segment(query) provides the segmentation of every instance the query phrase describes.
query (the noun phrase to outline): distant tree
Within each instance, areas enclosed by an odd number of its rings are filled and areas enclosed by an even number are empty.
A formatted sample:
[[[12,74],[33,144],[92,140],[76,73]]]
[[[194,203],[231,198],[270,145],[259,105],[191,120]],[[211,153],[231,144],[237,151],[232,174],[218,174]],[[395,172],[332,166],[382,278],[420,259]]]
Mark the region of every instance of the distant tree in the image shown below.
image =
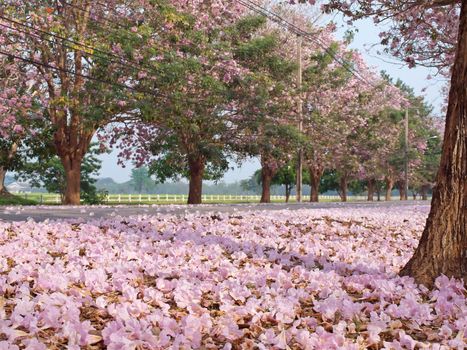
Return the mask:
[[[232,99],[231,87],[236,84],[241,72],[233,56],[233,48],[242,40],[249,40],[248,32],[255,31],[260,23],[246,29],[243,24],[219,15],[217,7],[213,14],[207,5],[200,18],[208,18],[212,25],[208,28],[198,26],[197,17],[186,14],[182,24],[183,32],[171,37],[172,41],[167,51],[161,54],[149,46],[149,51],[154,52],[153,60],[157,65],[150,76],[156,81],[147,78],[148,88],[155,89],[168,97],[161,103],[160,96],[142,98],[138,108],[141,113],[141,119],[134,124],[123,128],[118,127],[114,128],[115,139],[119,139],[122,150],[121,157],[135,160],[137,165],[148,164],[150,172],[159,182],[187,178],[189,182],[188,204],[200,204],[202,200],[202,192],[203,180],[219,180],[229,168],[229,161],[232,157],[233,147],[241,134],[239,111]]]
[[[319,190],[321,194],[328,192],[336,191],[342,199],[347,197],[347,192],[343,193],[341,189],[341,184],[340,180],[342,175],[337,170],[331,169],[326,169],[320,179]],[[346,186],[346,190],[350,191],[353,195],[358,195],[362,194],[365,190],[365,185],[364,181],[356,179],[352,179],[348,181]],[[306,182],[309,184],[311,182]]]
[[[285,202],[289,202],[291,191],[294,187],[296,183],[296,166],[293,164],[287,164],[287,165],[279,169],[274,176],[272,180],[272,184],[276,184],[278,185],[285,186],[285,198],[286,196]]]
[[[423,200],[427,200],[428,193],[435,186],[436,174],[439,168],[442,145],[442,135],[437,131],[431,128],[426,136],[426,148],[420,158],[420,163],[413,173],[410,182],[411,188],[414,194],[419,194]]]
[[[240,182],[241,186],[241,188],[245,191],[256,193],[256,194],[261,193],[262,188],[261,187],[261,170],[257,170],[250,178],[243,180]]]
[[[131,182],[132,186],[136,192],[142,194],[143,190],[147,191],[151,189],[151,187],[154,187],[154,182],[151,178],[148,167],[140,167],[138,168],[132,169],[131,174]]]
[[[249,26],[253,23],[262,24],[261,35],[254,36],[249,40],[241,43],[234,52],[235,57],[239,62],[249,73],[245,75],[235,92],[244,121],[245,129],[244,144],[249,155],[259,157],[261,165],[261,182],[262,188],[261,203],[270,202],[271,188],[276,173],[290,161],[301,143],[301,136],[296,127],[296,105],[293,98],[296,94],[295,83],[296,61],[283,48],[283,43],[291,38],[283,37],[284,33],[267,26],[263,20],[253,17],[245,19],[244,24]]]
[[[296,184],[296,164],[293,162],[291,162],[286,165],[278,169],[275,174],[271,179],[271,185],[281,186],[285,186],[285,192],[286,202],[289,202],[290,196],[292,191]],[[258,193],[262,192],[263,183],[262,169],[258,169],[249,179],[241,181],[241,185],[244,190],[253,192]],[[309,176],[307,171],[304,171],[303,175],[303,179],[304,183],[309,183]]]
[[[352,19],[371,18],[377,23],[387,21],[381,34],[383,44],[387,44],[387,50],[404,59],[411,67],[419,63],[437,67],[451,76],[450,88],[440,166],[437,174],[430,213],[418,246],[413,256],[402,270],[401,275],[411,276],[419,283],[432,287],[437,277],[443,274],[447,276],[467,280],[467,224],[465,210],[467,203],[467,75],[467,0],[403,0],[399,1],[379,0],[328,0],[320,2],[326,10],[339,10]]]

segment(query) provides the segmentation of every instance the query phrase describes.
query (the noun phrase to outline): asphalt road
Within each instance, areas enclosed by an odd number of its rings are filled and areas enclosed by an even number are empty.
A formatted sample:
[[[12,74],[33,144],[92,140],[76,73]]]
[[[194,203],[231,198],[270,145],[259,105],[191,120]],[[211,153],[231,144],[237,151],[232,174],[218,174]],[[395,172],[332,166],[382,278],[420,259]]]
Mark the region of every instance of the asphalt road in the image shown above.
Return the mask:
[[[210,204],[194,206],[190,205],[127,206],[99,206],[75,207],[53,206],[0,207],[0,220],[5,221],[24,221],[31,218],[36,221],[74,219],[84,219],[86,220],[100,218],[119,216],[125,217],[137,215],[147,215],[168,214],[183,215],[187,213],[201,213],[215,212],[232,213],[246,211],[318,209],[345,208],[364,208],[375,207],[383,209],[391,207],[417,205],[428,206],[431,204],[427,201],[393,201],[389,202],[353,202],[341,203],[337,202],[315,203],[298,203],[250,204]]]

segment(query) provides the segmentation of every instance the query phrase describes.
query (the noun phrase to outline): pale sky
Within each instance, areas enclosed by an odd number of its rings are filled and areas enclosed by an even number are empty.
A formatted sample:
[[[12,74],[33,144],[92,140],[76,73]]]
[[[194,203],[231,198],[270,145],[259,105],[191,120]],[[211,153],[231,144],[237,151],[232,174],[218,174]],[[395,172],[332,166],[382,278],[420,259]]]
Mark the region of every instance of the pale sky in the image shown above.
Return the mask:
[[[434,113],[441,114],[441,109],[444,102],[444,97],[440,94],[440,90],[445,82],[440,79],[427,80],[427,76],[434,73],[423,67],[418,67],[410,69],[403,65],[398,61],[391,57],[378,55],[378,50],[382,50],[382,46],[376,45],[379,42],[378,29],[371,20],[362,20],[355,25],[358,29],[351,47],[357,49],[362,52],[368,65],[374,67],[379,71],[384,70],[395,79],[399,78],[414,88],[416,93],[425,96],[427,101],[435,107]],[[117,165],[117,152],[113,151],[111,154],[100,157],[103,161],[100,177],[111,177],[117,182],[124,182],[129,180],[132,166],[129,163],[125,169]],[[248,178],[260,167],[258,159],[251,159],[239,167],[232,163],[234,169],[227,172],[224,177],[223,181],[228,182],[233,182]],[[333,20],[338,24],[337,38],[341,38],[348,27],[340,17]]]

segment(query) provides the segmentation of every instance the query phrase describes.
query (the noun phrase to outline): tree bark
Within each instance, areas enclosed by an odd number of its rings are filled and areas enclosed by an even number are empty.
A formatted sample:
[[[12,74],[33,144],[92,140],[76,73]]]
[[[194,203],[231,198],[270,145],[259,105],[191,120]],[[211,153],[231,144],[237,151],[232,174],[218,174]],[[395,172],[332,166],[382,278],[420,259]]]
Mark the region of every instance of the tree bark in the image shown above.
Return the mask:
[[[286,194],[285,192],[286,195],[285,202],[288,203],[290,198],[291,188],[292,187],[288,184],[285,185],[286,192],[285,190]]]
[[[380,202],[381,200],[381,195],[382,187],[380,183],[376,185],[376,187],[377,201]]]
[[[319,190],[321,178],[323,173],[323,169],[319,168],[311,167],[309,167],[310,179],[310,192],[310,202],[319,202]]]
[[[189,162],[189,191],[187,204],[202,204],[202,184],[204,173],[205,167],[205,163],[203,158],[198,156],[199,157],[189,157],[188,164]]]
[[[421,196],[422,200],[426,200],[428,199],[427,195],[428,193],[429,185],[422,185],[421,190]]]
[[[66,125],[66,116],[63,112],[59,113],[49,110],[54,115],[53,119],[57,121],[58,125],[54,135],[54,142],[56,153],[60,158],[65,171],[65,179],[66,183],[63,198],[63,204],[68,205],[80,205],[80,199],[81,165],[86,154],[96,129],[94,128],[83,128],[81,123],[84,123],[83,117],[75,113],[71,119],[71,125]]]
[[[433,286],[435,279],[441,274],[467,281],[467,87],[467,1],[462,1],[460,18],[458,44],[452,75],[443,147],[440,166],[437,176],[436,185],[434,189],[431,210],[418,247],[410,260],[402,270],[401,275],[413,276],[416,281],[429,287]]]
[[[339,189],[339,193],[342,202],[347,202],[347,198],[348,184],[347,176],[343,175],[340,178]]]
[[[401,180],[397,182],[397,186],[399,191],[400,200],[403,201],[408,200],[408,195],[405,190],[405,185],[403,180]]]
[[[65,172],[65,176],[66,182],[64,195],[63,204],[68,205],[80,205],[81,173],[81,168],[82,158],[76,155],[74,156],[75,157],[68,155],[61,158],[62,163],[64,167]]]
[[[0,167],[0,196],[11,196],[11,195],[5,186],[5,179],[8,169],[11,165],[11,162],[16,155],[18,146],[16,142],[13,142],[6,156],[6,161],[3,166]]]
[[[372,201],[374,200],[375,184],[376,180],[374,179],[369,179],[368,181],[367,188],[368,196],[367,194],[367,199],[368,201]]]
[[[271,201],[270,189],[272,181],[274,174],[271,168],[268,167],[264,165],[263,164],[261,172],[262,188],[262,194],[261,198],[260,203],[270,203]]]
[[[392,178],[388,177],[385,178],[386,184],[386,191],[385,200],[387,201],[391,201],[392,199],[392,192],[394,185],[394,181]]]
[[[5,186],[5,178],[7,171],[2,167],[0,167],[0,196],[8,195],[9,193]]]

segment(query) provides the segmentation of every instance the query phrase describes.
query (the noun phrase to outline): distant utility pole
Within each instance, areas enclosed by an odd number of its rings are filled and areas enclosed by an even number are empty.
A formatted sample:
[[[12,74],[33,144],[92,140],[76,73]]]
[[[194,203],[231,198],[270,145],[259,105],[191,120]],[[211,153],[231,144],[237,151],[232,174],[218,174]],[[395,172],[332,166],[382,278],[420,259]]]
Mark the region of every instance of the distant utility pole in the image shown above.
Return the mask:
[[[299,35],[297,35],[297,59],[298,63],[297,80],[297,87],[299,92],[298,107],[298,129],[300,133],[303,131],[303,106],[301,88],[302,90],[302,37]],[[303,151],[301,147],[298,151],[297,167],[296,186],[296,198],[297,202],[302,202],[302,186],[303,178],[302,180],[303,168]]]
[[[409,139],[409,110],[410,109],[406,108],[405,119],[405,132],[404,151],[405,155],[404,160],[405,158],[404,164],[404,168],[405,182],[404,187],[405,185],[405,200],[408,200],[408,191],[409,187],[408,178],[408,163]]]

